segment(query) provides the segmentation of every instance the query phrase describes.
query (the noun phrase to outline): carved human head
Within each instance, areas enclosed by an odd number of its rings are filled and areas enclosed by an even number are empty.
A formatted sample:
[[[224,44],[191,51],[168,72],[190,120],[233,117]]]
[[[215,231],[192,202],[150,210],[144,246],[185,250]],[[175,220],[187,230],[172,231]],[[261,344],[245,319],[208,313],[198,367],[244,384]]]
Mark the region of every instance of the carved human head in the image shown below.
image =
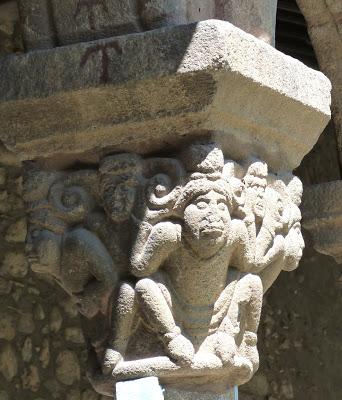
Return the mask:
[[[42,228],[37,225],[31,225],[27,234],[26,249],[31,270],[37,273],[48,274],[53,276],[57,276],[59,272],[61,253],[61,236],[51,231]]]
[[[213,256],[226,242],[229,234],[233,196],[231,188],[227,180],[223,179],[222,173],[224,164],[224,159],[222,151],[215,145],[210,143],[208,144],[196,144],[191,146],[183,157],[187,172],[189,173],[189,180],[183,188],[176,202],[174,208],[184,221],[184,238],[194,252],[204,258]]]
[[[246,188],[246,201],[251,210],[259,221],[262,220],[265,214],[265,189],[267,185],[267,179],[268,171],[267,164],[260,161],[253,162],[248,168],[247,172],[243,180]]]
[[[187,242],[195,253],[200,254],[202,259],[213,256],[227,241],[229,234],[229,230],[231,223],[230,209],[231,207],[231,198],[222,187],[219,189],[217,181],[216,184],[208,185],[207,190],[197,190],[185,206],[183,215],[184,225],[184,237]],[[201,184],[200,180],[195,183]]]

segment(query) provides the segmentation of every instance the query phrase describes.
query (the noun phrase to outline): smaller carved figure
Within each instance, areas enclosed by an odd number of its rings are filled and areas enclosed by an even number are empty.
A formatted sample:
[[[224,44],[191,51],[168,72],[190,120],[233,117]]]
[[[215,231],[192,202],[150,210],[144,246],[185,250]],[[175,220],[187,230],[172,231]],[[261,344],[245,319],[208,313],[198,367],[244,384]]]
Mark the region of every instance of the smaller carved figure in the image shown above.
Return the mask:
[[[282,219],[284,223],[283,229],[284,239],[284,256],[275,262],[270,264],[267,268],[260,272],[260,276],[262,280],[264,292],[266,292],[279,275],[281,271],[292,271],[297,268],[302,255],[305,244],[302,236],[300,223],[301,219],[301,213],[299,207],[303,190],[302,183],[297,177],[291,176],[283,177],[284,182],[288,181],[287,187],[282,181],[282,185],[277,185],[281,187],[282,196],[284,203],[281,207],[282,213]],[[270,203],[270,207],[272,207],[272,203]]]
[[[27,180],[32,185],[26,188],[26,200],[33,196],[35,201],[29,201],[31,222],[27,238],[26,249],[31,268],[36,273],[48,275],[70,295],[81,315],[90,320],[107,319],[110,314],[109,307],[111,307],[113,292],[118,280],[117,268],[115,268],[112,258],[104,245],[96,235],[83,227],[78,226],[78,222],[84,222],[91,213],[95,203],[90,194],[82,185],[82,181],[86,178],[90,180],[89,184],[93,182],[92,176],[83,172],[83,174],[68,174],[66,179],[61,178],[60,174],[56,174],[56,179],[49,188],[39,187],[37,180]],[[105,338],[106,333],[102,332],[103,338],[97,336],[89,338],[95,348]],[[76,180],[79,186],[72,186]],[[92,335],[98,330],[94,329]]]
[[[84,328],[100,368],[90,376],[93,385],[101,393],[111,395],[113,381],[144,377],[152,374],[168,382],[191,386],[199,382],[226,385],[240,385],[248,381],[258,368],[257,334],[263,294],[282,271],[296,268],[301,257],[304,245],[300,230],[300,203],[302,188],[300,181],[291,175],[271,174],[265,162],[255,159],[240,164],[224,158],[222,151],[214,142],[198,142],[187,147],[175,158],[145,157],[129,153],[105,156],[97,170],[83,170],[75,172],[44,172],[34,171],[27,181],[25,197],[30,211],[30,226],[27,245],[32,270],[50,275],[73,299],[85,321]]]
[[[106,314],[111,295],[117,281],[117,277],[113,262],[105,247],[95,235],[83,228],[77,228],[60,235],[33,225],[30,229],[27,241],[27,250],[31,267],[34,272],[51,275],[56,281],[73,299],[81,314],[88,318],[92,318],[98,313]]]

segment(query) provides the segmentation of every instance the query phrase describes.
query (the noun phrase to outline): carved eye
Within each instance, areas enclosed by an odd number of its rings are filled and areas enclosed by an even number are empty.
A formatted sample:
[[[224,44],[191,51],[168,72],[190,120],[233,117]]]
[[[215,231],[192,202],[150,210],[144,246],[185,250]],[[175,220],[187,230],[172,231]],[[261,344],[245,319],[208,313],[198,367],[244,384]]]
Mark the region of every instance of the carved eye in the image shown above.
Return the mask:
[[[200,201],[196,204],[197,208],[201,209],[205,209],[208,205],[207,203],[203,201]]]
[[[227,209],[227,205],[225,203],[221,202],[218,204],[218,207],[221,212],[222,211],[226,211]]]

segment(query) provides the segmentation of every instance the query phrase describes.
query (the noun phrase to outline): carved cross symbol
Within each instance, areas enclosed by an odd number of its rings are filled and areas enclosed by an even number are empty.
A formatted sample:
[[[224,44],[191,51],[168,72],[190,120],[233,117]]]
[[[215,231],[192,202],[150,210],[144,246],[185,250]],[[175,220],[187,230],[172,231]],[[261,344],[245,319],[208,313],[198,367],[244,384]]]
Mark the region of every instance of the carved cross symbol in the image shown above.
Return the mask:
[[[103,10],[107,13],[109,12],[107,7],[106,0],[79,0],[77,4],[77,6],[75,14],[75,19],[80,14],[83,8],[86,8],[87,10],[88,19],[89,25],[92,30],[96,30],[95,22],[94,7],[99,6],[101,6]]]
[[[101,53],[101,63],[102,69],[100,77],[100,83],[104,84],[109,82],[109,70],[108,72],[109,65],[109,58],[108,49],[114,49],[117,54],[122,55],[122,49],[116,41],[113,41],[108,43],[103,44],[99,44],[88,48],[82,57],[80,63],[80,67],[83,67],[87,62],[89,58],[92,54]]]

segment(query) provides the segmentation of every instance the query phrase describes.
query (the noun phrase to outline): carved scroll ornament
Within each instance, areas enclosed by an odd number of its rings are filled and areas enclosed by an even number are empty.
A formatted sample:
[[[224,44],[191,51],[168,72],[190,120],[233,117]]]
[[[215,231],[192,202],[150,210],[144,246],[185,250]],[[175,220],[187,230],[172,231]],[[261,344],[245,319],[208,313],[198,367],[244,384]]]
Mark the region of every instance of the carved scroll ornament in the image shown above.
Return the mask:
[[[90,378],[95,388],[103,394],[112,395],[114,382],[154,375],[164,384],[213,390],[230,385],[240,385],[249,380],[258,368],[257,334],[263,295],[282,270],[290,271],[298,266],[304,245],[300,227],[301,182],[291,174],[270,174],[265,163],[254,158],[240,163],[225,159],[222,152],[215,143],[196,143],[188,147],[175,158],[144,158],[136,154],[124,153],[105,157],[97,168],[74,171],[50,172],[28,168],[25,184],[25,195],[30,214],[30,225],[27,248],[32,270],[40,274],[49,274],[72,298],[84,320],[84,330],[89,344],[92,367]]]

